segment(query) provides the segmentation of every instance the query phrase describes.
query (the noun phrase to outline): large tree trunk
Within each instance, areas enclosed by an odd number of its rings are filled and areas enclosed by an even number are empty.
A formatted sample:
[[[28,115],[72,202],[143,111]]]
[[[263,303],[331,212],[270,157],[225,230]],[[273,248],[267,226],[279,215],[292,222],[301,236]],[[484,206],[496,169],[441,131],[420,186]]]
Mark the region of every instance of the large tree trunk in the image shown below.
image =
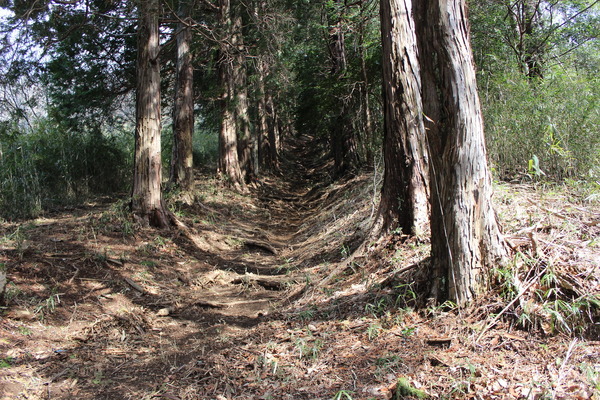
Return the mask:
[[[492,191],[491,178],[487,163],[481,110],[478,96],[464,0],[425,0],[415,3],[423,88],[424,111],[431,121],[428,125],[428,142],[430,146],[431,188],[432,296],[439,300],[449,299],[460,305],[466,304],[484,291],[489,283],[489,269],[506,256],[506,250],[492,205]]]
[[[192,37],[190,12],[192,7],[187,1],[181,0],[179,6],[179,16],[181,20],[177,25],[176,39],[177,43],[177,64],[173,124],[174,139],[171,166],[171,174],[170,179],[171,183],[177,186],[183,191],[188,192],[192,190],[194,182],[193,167],[193,146],[192,141],[194,125],[193,86],[193,69],[190,48]]]
[[[427,185],[428,185],[428,164],[422,110],[420,72],[417,55],[417,46],[410,0],[381,0],[381,28],[383,51],[384,135],[383,150],[385,165],[382,193],[375,230],[376,234],[387,232],[398,227],[406,234],[421,235],[427,231],[429,216]]]
[[[220,83],[222,88],[221,111],[221,122],[219,138],[219,173],[227,179],[231,185],[240,190],[245,190],[245,184],[239,162],[237,142],[237,127],[235,115],[235,108],[233,103],[234,95],[233,68],[233,51],[230,45],[232,38],[232,26],[230,0],[220,0],[220,24],[222,32],[222,36],[219,44],[220,48],[219,73]]]
[[[233,84],[233,88],[235,95],[235,105],[236,125],[239,131],[238,144],[238,154],[241,171],[245,181],[248,182],[255,177],[254,164],[252,158],[253,151],[248,107],[247,84],[246,53],[246,49],[244,44],[242,28],[242,3],[237,0],[232,8],[232,36],[231,45],[233,52],[232,63]]]
[[[147,0],[138,2],[139,12],[137,70],[135,147],[134,178],[132,196],[132,211],[141,223],[162,228],[170,225],[169,213],[164,203],[161,190],[162,173],[161,154],[160,70],[159,55],[159,34],[158,30],[159,0]]]

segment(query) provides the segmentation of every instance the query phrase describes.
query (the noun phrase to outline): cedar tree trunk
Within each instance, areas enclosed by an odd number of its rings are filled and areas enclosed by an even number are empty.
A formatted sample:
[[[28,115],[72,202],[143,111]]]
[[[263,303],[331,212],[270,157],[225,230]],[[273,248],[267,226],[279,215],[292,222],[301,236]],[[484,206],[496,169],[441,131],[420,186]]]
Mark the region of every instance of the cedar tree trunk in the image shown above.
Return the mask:
[[[506,256],[506,250],[492,205],[492,191],[491,178],[487,163],[481,110],[476,84],[475,72],[469,38],[469,29],[466,17],[465,0],[425,0],[414,3],[422,76],[424,110],[429,119],[427,126],[430,159],[431,199],[432,284],[431,295],[438,300],[450,299],[459,305],[468,303],[485,290],[489,283],[489,269]]]
[[[268,155],[269,165],[273,168],[277,168],[278,166],[280,143],[280,137],[281,133],[279,123],[279,117],[271,93],[266,93],[266,100],[268,120],[270,122],[268,125]]]
[[[193,86],[193,70],[190,46],[192,38],[190,13],[192,5],[182,0],[179,6],[179,16],[181,20],[177,25],[176,41],[177,45],[177,65],[174,106],[173,127],[174,139],[171,166],[171,183],[177,186],[183,191],[188,192],[192,190],[194,182],[193,167],[193,146],[192,141],[194,125]]]
[[[380,0],[381,29],[383,49],[383,72],[384,128],[383,150],[385,166],[381,201],[374,229],[375,235],[385,233],[400,227],[405,234],[420,236],[427,231],[429,219],[428,188],[428,164],[422,110],[420,72],[417,55],[417,44],[410,0]]]
[[[265,72],[264,61],[259,58],[257,70],[258,74],[258,87],[257,100],[258,134],[258,152],[260,165],[261,167],[268,166],[268,159],[266,156],[268,153],[268,128],[265,92]]]
[[[330,135],[331,149],[334,160],[335,174],[339,176],[358,164],[358,160],[356,140],[350,123],[347,117],[348,112],[346,103],[342,101],[338,114],[331,122]],[[345,39],[342,14],[344,6],[341,0],[334,0],[332,4],[333,9],[329,13],[329,49],[331,60],[331,76],[336,79],[342,79],[347,69],[347,61],[345,47]]]
[[[135,155],[134,166],[134,178],[132,196],[132,210],[137,219],[143,224],[162,228],[170,226],[170,215],[164,203],[161,190],[162,171],[161,154],[160,68],[159,57],[159,31],[158,27],[159,11],[159,0],[147,0],[138,2],[139,12],[137,70],[136,103]]]
[[[234,97],[233,66],[233,50],[230,45],[232,38],[232,26],[230,0],[220,0],[220,23],[223,35],[219,44],[220,48],[219,76],[222,89],[221,110],[221,123],[219,137],[219,173],[227,179],[232,186],[240,190],[245,190],[245,184],[239,162],[236,131],[237,126],[233,101]]]
[[[237,0],[232,8],[232,40],[233,60],[232,69],[233,88],[235,95],[235,107],[236,125],[239,131],[238,146],[238,156],[240,164],[240,168],[245,182],[249,182],[255,177],[254,164],[252,158],[253,151],[251,138],[249,113],[248,108],[246,57],[246,49],[244,44],[242,28],[242,2]]]

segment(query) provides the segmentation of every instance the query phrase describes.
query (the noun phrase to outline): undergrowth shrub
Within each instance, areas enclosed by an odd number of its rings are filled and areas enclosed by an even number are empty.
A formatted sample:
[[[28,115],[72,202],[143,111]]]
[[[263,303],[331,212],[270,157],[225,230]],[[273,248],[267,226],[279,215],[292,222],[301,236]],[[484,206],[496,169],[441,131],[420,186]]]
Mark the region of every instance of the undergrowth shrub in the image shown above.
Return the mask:
[[[578,177],[596,179],[600,176],[600,90],[600,79],[560,71],[548,75],[542,80],[534,81],[518,74],[497,74],[484,77],[480,85],[484,89],[481,95],[486,125],[486,136],[490,160],[501,179],[506,179],[526,175],[545,175],[549,178],[559,180],[570,177]]]
[[[57,206],[79,202],[94,195],[108,194],[126,189],[130,181],[130,169],[131,140],[123,135],[105,136],[99,133],[81,133],[63,129],[59,125],[44,119],[38,123],[31,132],[25,133],[12,124],[4,123],[0,129],[0,217],[8,219],[36,217],[43,210]]]
[[[194,166],[211,166],[216,165],[218,157],[218,135],[216,134],[217,130],[212,131],[209,129],[197,129],[194,134],[193,141],[193,148]]]
[[[195,168],[211,167],[215,167],[218,159],[219,144],[218,131],[219,127],[210,118],[208,122],[204,119],[195,130],[193,134],[192,141],[193,162]],[[173,131],[172,125],[164,126],[161,135],[161,154],[164,170],[164,177],[169,178],[173,147]]]

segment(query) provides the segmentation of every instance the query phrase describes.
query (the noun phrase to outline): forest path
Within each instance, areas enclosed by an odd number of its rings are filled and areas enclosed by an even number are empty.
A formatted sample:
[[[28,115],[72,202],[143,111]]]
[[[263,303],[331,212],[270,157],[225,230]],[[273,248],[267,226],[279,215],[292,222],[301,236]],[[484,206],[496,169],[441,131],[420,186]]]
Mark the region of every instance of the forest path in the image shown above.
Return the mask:
[[[0,322],[0,348],[10,362],[11,369],[0,369],[0,399],[13,398],[26,392],[30,398],[77,399],[152,398],[151,392],[162,392],[173,374],[185,369],[188,379],[205,357],[218,357],[220,351],[281,310],[282,302],[292,295],[304,276],[297,271],[312,263],[303,256],[317,254],[326,249],[306,241],[313,236],[311,222],[321,214],[323,178],[327,175],[317,159],[319,150],[306,136],[292,143],[299,158],[283,158],[280,175],[267,176],[247,193],[238,193],[226,189],[211,175],[202,175],[197,180],[196,201],[190,205],[174,203],[174,212],[188,230],[160,231],[136,227],[129,217],[125,201],[114,203],[95,203],[51,214],[27,224],[3,225],[0,234],[7,238],[0,250],[1,262],[9,267],[9,281],[7,318]]]
[[[197,174],[196,201],[189,206],[169,200],[173,211],[187,228],[162,231],[134,226],[125,200],[99,202],[47,214],[42,218],[17,224],[0,223],[0,266],[7,266],[9,280],[6,303],[0,318],[0,399],[65,399],[276,400],[389,399],[400,377],[437,398],[597,398],[599,341],[524,330],[509,316],[491,327],[475,346],[481,330],[504,305],[502,298],[495,294],[460,312],[442,307],[411,309],[418,289],[418,275],[406,280],[395,273],[408,266],[425,264],[430,253],[428,244],[391,237],[365,259],[356,258],[326,286],[321,284],[338,262],[347,258],[363,238],[375,209],[378,174],[363,174],[332,182],[319,156],[319,147],[305,137],[294,142],[303,166],[284,156],[281,175],[268,176],[248,193],[235,193],[208,173]],[[550,262],[558,275],[556,293],[597,294],[600,282],[597,271],[600,206],[581,202],[569,205],[573,194],[502,185],[497,192],[499,211],[514,244],[532,259],[538,271]],[[526,266],[513,272],[524,282],[531,270]],[[545,320],[532,314],[541,327]]]
[[[287,154],[294,155],[290,158],[283,156],[280,168],[281,174],[263,176],[259,182],[249,188],[250,193],[220,192],[215,198],[205,192],[201,195],[202,201],[193,205],[187,210],[188,218],[182,213],[182,220],[193,227],[193,233],[179,239],[178,243],[192,252],[197,251],[204,253],[202,259],[215,267],[196,280],[200,285],[188,299],[194,299],[192,304],[201,304],[216,317],[235,317],[251,319],[267,314],[277,302],[285,298],[297,281],[292,273],[295,268],[293,252],[307,238],[299,236],[302,226],[314,212],[314,184],[325,178],[319,168],[318,147],[314,145],[314,140],[308,137],[290,140]],[[209,225],[209,229],[193,223],[193,219],[203,214],[220,222]],[[184,316],[188,314],[190,307],[181,307]],[[307,169],[306,165],[314,165],[313,170]],[[199,181],[197,187],[203,188]],[[191,243],[186,243],[186,239],[190,239]]]

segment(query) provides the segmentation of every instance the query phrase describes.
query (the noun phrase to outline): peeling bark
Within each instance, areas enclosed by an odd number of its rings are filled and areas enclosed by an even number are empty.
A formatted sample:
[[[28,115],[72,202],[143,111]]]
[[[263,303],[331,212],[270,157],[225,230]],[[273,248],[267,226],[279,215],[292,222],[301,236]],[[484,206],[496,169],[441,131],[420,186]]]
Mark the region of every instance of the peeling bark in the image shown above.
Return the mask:
[[[236,2],[232,8],[232,35],[231,46],[233,53],[232,60],[233,88],[235,95],[235,108],[236,124],[238,132],[238,155],[241,172],[246,183],[250,182],[256,175],[256,171],[254,171],[253,152],[252,146],[253,142],[251,137],[247,87],[246,49],[243,36],[242,27],[242,2]]]
[[[222,37],[219,44],[220,48],[219,73],[220,83],[222,88],[221,109],[221,122],[219,136],[219,172],[232,186],[245,191],[245,184],[241,170],[238,153],[237,138],[237,125],[235,115],[235,108],[233,100],[235,99],[233,76],[233,52],[230,45],[232,34],[232,24],[230,0],[220,0],[220,23],[222,31]]]
[[[487,161],[481,110],[476,84],[475,72],[469,38],[469,31],[464,0],[428,0],[415,3],[415,14],[418,36],[423,88],[424,110],[429,119],[426,125],[430,156],[431,190],[432,296],[440,301],[449,299],[460,305],[467,304],[484,291],[489,284],[489,269],[506,257],[506,249],[492,205],[492,183]]]
[[[385,166],[382,194],[377,220],[374,227],[375,232],[385,233],[398,227],[406,234],[423,235],[428,229],[429,216],[428,195],[428,164],[422,111],[420,71],[417,56],[418,52],[410,0],[381,0],[381,29],[383,49],[384,139],[383,151]]]
[[[187,192],[192,191],[194,182],[193,167],[193,141],[192,143],[194,124],[193,89],[193,69],[190,48],[192,37],[191,27],[189,26],[191,22],[190,13],[192,5],[182,0],[180,3],[179,16],[181,20],[177,25],[176,41],[177,45],[177,64],[173,124],[173,130],[174,138],[171,165],[171,171],[170,182]]]
[[[137,219],[143,224],[163,228],[170,226],[171,222],[170,215],[163,200],[161,188],[162,175],[161,142],[160,68],[159,55],[159,34],[158,30],[159,4],[158,0],[139,1],[138,53],[137,61],[136,114],[134,176],[132,196],[132,210]]]

